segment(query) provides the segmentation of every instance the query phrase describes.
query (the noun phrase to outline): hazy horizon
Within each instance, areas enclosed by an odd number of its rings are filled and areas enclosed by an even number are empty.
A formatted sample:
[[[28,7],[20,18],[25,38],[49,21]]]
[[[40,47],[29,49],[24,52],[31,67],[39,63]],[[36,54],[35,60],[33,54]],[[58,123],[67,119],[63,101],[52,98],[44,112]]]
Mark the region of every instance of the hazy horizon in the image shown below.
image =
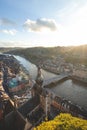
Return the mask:
[[[54,46],[0,46],[0,48],[39,48],[37,47],[45,48],[49,48],[62,47],[82,47],[87,46],[87,44],[82,44],[80,45],[72,45],[62,46],[64,45],[60,46],[62,45]]]

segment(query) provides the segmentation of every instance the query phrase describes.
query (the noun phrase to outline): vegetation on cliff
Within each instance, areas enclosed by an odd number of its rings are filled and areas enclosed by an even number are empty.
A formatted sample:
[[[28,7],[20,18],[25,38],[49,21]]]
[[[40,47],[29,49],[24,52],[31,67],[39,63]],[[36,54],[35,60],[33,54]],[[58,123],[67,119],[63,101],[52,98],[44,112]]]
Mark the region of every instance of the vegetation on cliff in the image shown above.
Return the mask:
[[[87,120],[84,120],[79,118],[73,117],[69,114],[60,114],[60,115],[54,118],[54,120],[48,121],[46,121],[41,124],[35,128],[33,129],[36,130],[87,130]]]

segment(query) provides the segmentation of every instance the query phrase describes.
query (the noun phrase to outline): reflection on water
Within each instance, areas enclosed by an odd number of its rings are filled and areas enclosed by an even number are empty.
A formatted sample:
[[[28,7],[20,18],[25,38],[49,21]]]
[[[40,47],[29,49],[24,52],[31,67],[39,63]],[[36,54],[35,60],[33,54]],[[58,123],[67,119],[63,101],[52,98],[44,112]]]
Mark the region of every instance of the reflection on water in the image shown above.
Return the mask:
[[[64,80],[66,81],[62,82],[55,86],[51,88],[50,89],[55,92],[58,96],[65,98],[68,100],[70,100],[74,103],[79,105],[87,109],[87,100],[86,102],[87,98],[87,84],[84,84],[78,81],[69,79],[70,80]],[[36,79],[37,73],[37,67],[33,64],[24,58],[23,58],[19,56],[15,56],[26,69],[29,73],[31,75],[32,79]],[[51,73],[44,70],[42,70],[42,75],[43,73],[44,80],[49,79],[56,76],[56,75]]]
[[[15,57],[20,63],[21,64],[24,66],[29,73],[32,78],[32,79],[36,79],[37,73],[37,69],[36,65],[33,64],[24,58],[19,56],[15,56]]]
[[[37,69],[36,65],[33,64],[24,58],[19,56],[15,56],[15,57],[20,63],[21,64],[24,66],[29,73],[33,80],[34,79],[35,81],[37,74]],[[42,74],[44,78],[44,79],[48,79],[56,76],[55,74],[48,72],[42,69],[41,72],[42,70]]]
[[[86,102],[87,98],[87,85],[82,83],[78,82],[75,81],[74,83],[73,80],[69,79],[70,80],[65,80],[65,81],[57,85],[50,89],[53,91],[58,95],[62,97],[68,99],[66,100],[71,100],[72,102],[81,106],[87,109],[87,100]]]

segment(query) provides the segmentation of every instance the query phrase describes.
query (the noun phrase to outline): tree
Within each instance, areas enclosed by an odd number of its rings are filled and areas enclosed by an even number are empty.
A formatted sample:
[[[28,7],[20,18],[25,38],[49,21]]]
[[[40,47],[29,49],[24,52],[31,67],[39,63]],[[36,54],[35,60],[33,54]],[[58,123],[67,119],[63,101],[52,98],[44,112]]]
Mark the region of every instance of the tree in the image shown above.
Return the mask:
[[[46,121],[41,124],[35,128],[33,129],[36,130],[87,130],[87,120],[81,119],[82,118],[73,117],[69,114],[60,114],[60,115],[54,118],[53,120],[49,121],[46,122]]]

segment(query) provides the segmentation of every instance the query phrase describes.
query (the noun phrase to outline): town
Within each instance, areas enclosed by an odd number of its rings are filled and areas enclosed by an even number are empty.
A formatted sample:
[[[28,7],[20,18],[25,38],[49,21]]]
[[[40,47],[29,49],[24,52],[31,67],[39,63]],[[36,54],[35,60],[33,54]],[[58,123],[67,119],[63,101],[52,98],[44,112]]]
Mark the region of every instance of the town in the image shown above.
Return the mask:
[[[81,117],[79,118],[87,119],[87,111],[83,108],[74,104],[70,101],[63,99],[50,90],[49,91],[49,86],[54,83],[55,84],[59,82],[65,78],[74,77],[76,78],[74,79],[79,79],[84,82],[86,81],[85,76],[86,78],[86,70],[85,66],[74,66],[71,64],[65,63],[64,59],[59,57],[56,59],[51,61],[49,59],[43,63],[40,62],[38,66],[37,67],[37,76],[35,81],[31,80],[28,73],[27,73],[23,67],[19,65],[18,61],[11,55],[2,55],[0,56],[1,60],[0,66],[1,64],[0,88],[2,103],[4,106],[4,110],[2,106],[2,110],[0,114],[1,122],[1,126],[6,128],[16,130],[19,126],[21,130],[25,128],[25,130],[30,129],[32,129],[43,121],[44,121],[46,117],[50,120],[60,113],[70,113],[74,116]],[[52,79],[48,82],[45,83],[43,77],[42,78],[41,68],[47,69],[49,71],[59,74],[63,74],[63,75],[60,79],[56,77],[52,81]],[[79,74],[83,72],[84,74],[82,75]],[[4,126],[4,121],[6,126]],[[83,77],[78,77],[81,76]],[[15,125],[14,123],[15,120]]]

